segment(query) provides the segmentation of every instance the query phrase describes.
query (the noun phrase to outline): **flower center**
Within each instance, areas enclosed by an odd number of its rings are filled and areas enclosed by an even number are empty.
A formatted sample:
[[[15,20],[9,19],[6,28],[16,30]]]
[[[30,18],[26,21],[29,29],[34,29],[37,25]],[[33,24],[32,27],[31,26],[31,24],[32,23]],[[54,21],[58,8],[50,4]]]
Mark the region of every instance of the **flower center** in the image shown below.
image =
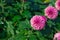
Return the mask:
[[[48,15],[52,15],[54,13],[50,10]]]
[[[39,23],[39,20],[37,20],[33,21],[37,24]]]

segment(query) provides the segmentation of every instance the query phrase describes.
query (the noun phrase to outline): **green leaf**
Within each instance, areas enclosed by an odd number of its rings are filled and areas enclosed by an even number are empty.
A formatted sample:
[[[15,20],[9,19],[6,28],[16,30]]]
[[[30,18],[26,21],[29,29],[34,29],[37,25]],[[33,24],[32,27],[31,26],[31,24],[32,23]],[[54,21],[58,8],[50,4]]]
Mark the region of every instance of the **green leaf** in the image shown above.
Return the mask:
[[[17,16],[14,16],[12,20],[13,20],[13,22],[19,21],[21,18],[18,14]]]
[[[28,10],[24,10],[22,14],[23,16],[27,18],[31,18],[31,14]]]
[[[11,37],[11,35],[14,36],[14,29],[13,31],[14,27],[15,26],[13,26],[11,21],[7,22],[9,21],[6,21],[7,25],[7,32]]]
[[[29,38],[29,40],[37,40],[36,36],[35,35],[31,35]]]

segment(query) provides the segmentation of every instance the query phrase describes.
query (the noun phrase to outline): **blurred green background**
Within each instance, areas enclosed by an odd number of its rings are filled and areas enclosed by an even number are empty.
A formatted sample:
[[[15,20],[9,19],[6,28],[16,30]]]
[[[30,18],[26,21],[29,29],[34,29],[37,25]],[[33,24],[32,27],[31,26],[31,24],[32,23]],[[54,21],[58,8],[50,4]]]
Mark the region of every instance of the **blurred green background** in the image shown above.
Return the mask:
[[[57,32],[57,30],[55,30],[56,29],[60,30],[60,14],[58,16],[57,19],[54,20],[51,20],[49,19],[47,21],[45,28],[43,30],[37,31],[37,30],[33,30],[33,28],[31,27],[31,25],[30,25],[30,19],[31,19],[31,17],[33,17],[34,15],[44,15],[44,9],[49,5],[51,5],[54,6],[55,3],[55,0],[0,0],[0,40],[53,40],[53,36]],[[60,12],[59,13],[60,13]]]

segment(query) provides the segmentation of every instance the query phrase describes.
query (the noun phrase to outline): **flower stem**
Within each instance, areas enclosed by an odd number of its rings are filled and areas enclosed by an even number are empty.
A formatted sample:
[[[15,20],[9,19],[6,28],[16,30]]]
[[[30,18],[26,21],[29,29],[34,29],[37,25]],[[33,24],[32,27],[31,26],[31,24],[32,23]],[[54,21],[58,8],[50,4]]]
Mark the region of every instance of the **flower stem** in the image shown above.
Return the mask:
[[[21,0],[22,3],[21,8],[20,14],[21,13],[22,15],[24,4],[24,0]]]
[[[54,29],[58,32],[60,32],[56,27]]]

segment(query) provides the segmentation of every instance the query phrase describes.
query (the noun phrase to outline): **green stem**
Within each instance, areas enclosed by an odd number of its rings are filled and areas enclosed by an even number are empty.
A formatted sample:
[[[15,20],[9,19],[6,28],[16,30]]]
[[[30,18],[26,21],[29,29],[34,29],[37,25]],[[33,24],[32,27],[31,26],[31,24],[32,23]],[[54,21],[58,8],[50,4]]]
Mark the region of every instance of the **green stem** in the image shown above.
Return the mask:
[[[54,29],[58,32],[60,32],[56,27]]]
[[[21,9],[20,13],[22,14],[24,5],[24,0],[20,0],[22,1]]]

